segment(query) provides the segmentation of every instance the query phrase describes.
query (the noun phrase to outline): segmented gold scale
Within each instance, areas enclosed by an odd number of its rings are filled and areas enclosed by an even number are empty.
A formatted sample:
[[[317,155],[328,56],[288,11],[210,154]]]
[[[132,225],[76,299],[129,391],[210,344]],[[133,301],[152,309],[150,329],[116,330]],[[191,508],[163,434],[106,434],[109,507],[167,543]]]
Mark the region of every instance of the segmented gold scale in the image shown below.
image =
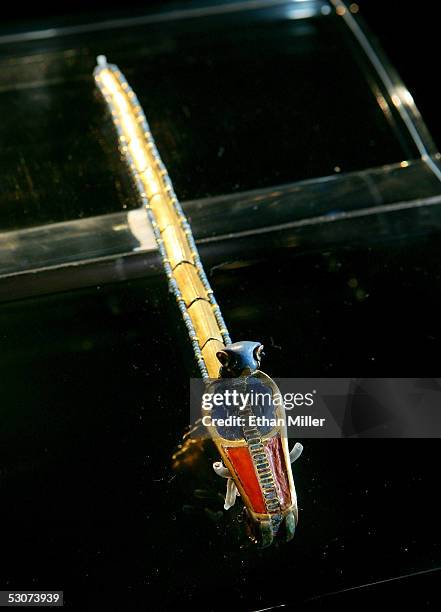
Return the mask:
[[[220,311],[200,260],[190,227],[173,189],[167,170],[161,160],[145,116],[136,96],[117,66],[109,64],[104,56],[98,56],[94,74],[95,80],[109,107],[119,138],[120,148],[130,168],[140,196],[153,229],[170,287],[176,298],[187,328],[199,368],[204,379],[218,377],[220,364],[215,354],[231,341]]]

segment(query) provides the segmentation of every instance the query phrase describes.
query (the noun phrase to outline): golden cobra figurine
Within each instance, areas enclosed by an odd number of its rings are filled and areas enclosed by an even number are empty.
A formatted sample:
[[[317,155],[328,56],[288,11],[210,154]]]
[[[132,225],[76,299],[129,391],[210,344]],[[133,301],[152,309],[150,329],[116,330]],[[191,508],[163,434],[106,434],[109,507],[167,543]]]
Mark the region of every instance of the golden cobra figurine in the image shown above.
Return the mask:
[[[98,56],[94,74],[95,80],[108,105],[118,134],[121,151],[129,166],[140,197],[154,232],[170,288],[175,296],[190,338],[201,375],[206,380],[206,390],[215,393],[238,385],[244,393],[264,391],[274,397],[280,393],[273,380],[259,370],[263,351],[261,343],[246,341],[232,343],[212,289],[205,274],[192,234],[191,228],[178,201],[166,168],[161,160],[148,124],[137,98],[119,69],[114,65],[108,64],[105,56]],[[240,415],[246,420],[243,426],[230,431],[220,429],[209,421],[207,428],[219,452],[222,461],[214,462],[213,468],[218,475],[227,479],[225,510],[233,505],[238,494],[242,498],[246,511],[248,530],[251,539],[262,546],[268,546],[277,534],[288,541],[293,537],[298,518],[297,500],[291,464],[301,453],[302,447],[299,443],[289,452],[285,425],[262,429],[253,424],[254,408],[247,404]],[[270,402],[269,409],[272,415],[283,420],[285,413],[284,406]]]

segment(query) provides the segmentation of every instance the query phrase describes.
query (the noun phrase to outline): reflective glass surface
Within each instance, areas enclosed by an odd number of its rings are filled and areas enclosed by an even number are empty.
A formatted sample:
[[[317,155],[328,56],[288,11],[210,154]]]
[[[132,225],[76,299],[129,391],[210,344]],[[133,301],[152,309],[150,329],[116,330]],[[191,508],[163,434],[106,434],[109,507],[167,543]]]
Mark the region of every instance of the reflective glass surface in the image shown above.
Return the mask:
[[[433,492],[439,479],[438,440],[304,440],[304,454],[294,465],[301,517],[293,543],[259,551],[245,539],[240,504],[226,514],[222,509],[225,484],[211,469],[216,456],[210,447],[176,471],[171,459],[188,425],[188,382],[197,372],[187,334],[153,248],[135,253],[142,241],[140,226],[112,222],[82,224],[46,249],[53,227],[49,223],[128,211],[139,206],[115,145],[115,133],[91,79],[96,54],[104,53],[122,68],[141,99],[175,186],[192,221],[202,258],[233,338],[259,340],[265,345],[264,370],[274,377],[327,376],[343,377],[436,376],[441,346],[440,313],[441,245],[440,183],[426,162],[398,164],[419,155],[394,105],[340,18],[307,1],[311,16],[295,14],[291,5],[65,35],[0,44],[0,229],[4,231],[48,224],[32,233],[35,250],[21,232],[9,236],[12,246],[2,261],[4,273],[21,272],[0,282],[0,496],[1,588],[64,589],[67,609],[132,609],[259,610],[283,605],[292,610],[327,602],[326,593],[341,592],[332,601],[357,602],[386,597],[401,576],[413,575],[394,596],[413,603],[432,596],[426,572],[439,569],[441,557],[439,512]],[[54,270],[39,269],[53,254]],[[60,257],[69,244],[72,266]],[[359,588],[376,581],[386,581],[382,587]],[[395,166],[368,171],[389,162]]]
[[[225,610],[226,601],[235,601],[235,609],[255,610],[282,603],[296,607],[323,593],[436,567],[441,559],[438,507],[433,501],[433,488],[438,479],[438,440],[304,440],[304,455],[293,465],[300,504],[300,523],[293,542],[262,551],[249,546],[243,534],[239,504],[227,513],[222,510],[225,482],[214,474],[210,464],[217,459],[210,448],[187,469],[173,471],[171,458],[187,426],[189,376],[197,375],[186,333],[161,276],[3,304],[0,310],[1,366],[1,465],[2,585],[64,588],[66,601],[76,609],[90,609],[101,604],[138,610],[158,597],[163,610],[185,604],[199,610]],[[312,229],[310,247],[298,254],[293,233],[285,237],[283,249],[262,238],[223,253],[225,260],[206,250],[202,252],[233,337],[259,339],[265,344],[265,370],[272,376],[431,376],[441,348],[439,291],[441,222],[439,214],[430,218],[430,231],[424,224],[427,210],[417,217],[401,213],[377,226],[360,223],[358,232],[366,232],[363,244],[352,222],[333,227],[327,241],[319,229]],[[426,577],[415,578],[413,584],[426,588]]]
[[[122,69],[140,99],[180,199],[184,200],[243,191],[385,164],[418,157],[418,153],[386,91],[343,21],[333,12],[322,14],[323,3],[294,3],[253,11],[241,11],[70,35],[0,44],[0,114],[8,120],[0,122],[0,229],[4,230],[128,209],[138,206],[125,166],[120,163],[113,129],[105,107],[95,88],[92,75],[96,56],[102,52]],[[307,5],[310,17],[305,19],[294,6]]]

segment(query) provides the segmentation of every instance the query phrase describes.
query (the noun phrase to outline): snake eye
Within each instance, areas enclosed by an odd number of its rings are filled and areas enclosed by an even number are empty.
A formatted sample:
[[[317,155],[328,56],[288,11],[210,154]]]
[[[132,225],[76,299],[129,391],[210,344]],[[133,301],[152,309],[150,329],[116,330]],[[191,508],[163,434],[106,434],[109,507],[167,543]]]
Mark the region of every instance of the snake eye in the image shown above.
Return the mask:
[[[225,351],[218,351],[216,354],[217,357],[219,361],[223,366],[227,366],[227,365],[229,361],[229,356],[227,352]]]
[[[261,359],[265,356],[264,349],[263,351],[264,347],[263,345],[259,345],[255,350],[254,352],[254,356],[256,360],[256,361],[260,363]]]

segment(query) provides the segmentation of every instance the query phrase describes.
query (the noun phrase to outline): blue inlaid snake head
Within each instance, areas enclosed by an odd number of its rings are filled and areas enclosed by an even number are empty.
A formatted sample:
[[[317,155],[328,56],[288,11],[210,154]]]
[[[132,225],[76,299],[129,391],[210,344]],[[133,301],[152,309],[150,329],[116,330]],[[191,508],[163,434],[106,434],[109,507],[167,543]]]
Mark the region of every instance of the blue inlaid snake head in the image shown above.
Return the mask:
[[[264,355],[263,350],[263,346],[260,342],[244,341],[228,344],[223,350],[217,352],[217,356],[222,366],[220,370],[220,376],[224,378],[236,377],[249,375],[260,368],[261,359]]]

